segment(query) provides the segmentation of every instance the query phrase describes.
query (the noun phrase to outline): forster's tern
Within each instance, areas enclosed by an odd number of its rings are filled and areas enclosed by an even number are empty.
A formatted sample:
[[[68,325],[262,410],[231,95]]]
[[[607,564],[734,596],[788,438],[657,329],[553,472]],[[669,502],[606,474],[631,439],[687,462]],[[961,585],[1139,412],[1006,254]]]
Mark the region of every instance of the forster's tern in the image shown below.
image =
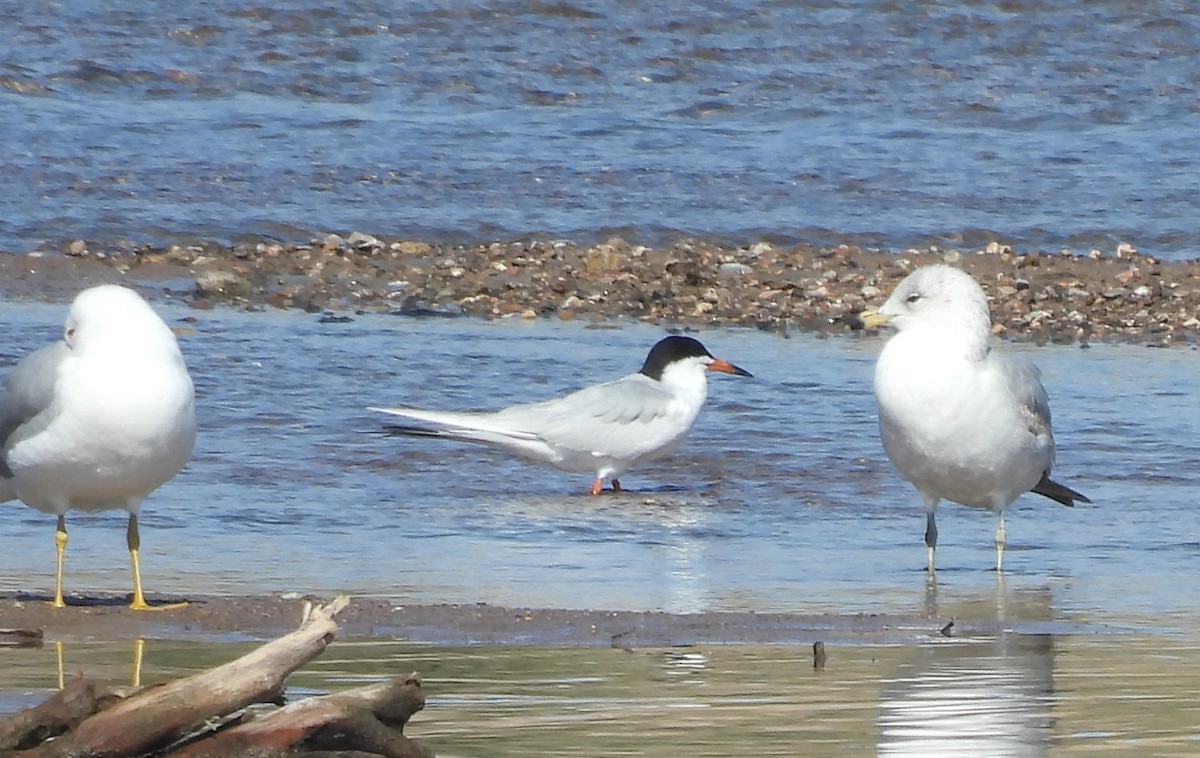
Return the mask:
[[[894,465],[921,493],[927,512],[926,540],[929,572],[933,572],[937,535],[935,508],[941,499],[996,512],[997,570],[1001,570],[1005,542],[1004,509],[1023,493],[1032,491],[1069,506],[1088,498],[1049,479],[1055,452],[1048,399],[1035,366],[1021,358],[992,350],[988,303],[984,292],[970,275],[944,264],[918,269],[903,280],[879,310],[862,313],[862,322],[870,328],[887,323],[898,329],[879,355],[874,382],[883,447]]]
[[[129,513],[127,540],[133,575],[132,609],[149,609],[143,594],[138,557],[138,511],[143,498],[179,473],[192,451],[195,435],[193,386],[173,333],[140,295],[121,286],[104,285],[84,290],[75,298],[66,320],[63,339],[27,356],[11,370],[0,396],[0,501],[19,499],[31,507],[57,516],[56,544],[57,562],[54,606],[63,607],[63,559],[67,541],[65,513],[72,509],[94,511],[124,507]]]
[[[399,434],[444,437],[492,445],[535,461],[543,462],[571,472],[590,473],[595,477],[591,492],[599,495],[605,478],[611,478],[613,491],[620,491],[619,476],[632,465],[660,458],[676,450],[692,427],[707,396],[706,372],[712,371],[751,377],[747,371],[711,355],[699,341],[690,337],[670,336],[654,345],[640,370],[621,379],[591,386],[568,395],[538,403],[517,405],[495,412],[445,412],[402,407],[371,409],[423,422],[429,427],[393,426],[388,429]]]

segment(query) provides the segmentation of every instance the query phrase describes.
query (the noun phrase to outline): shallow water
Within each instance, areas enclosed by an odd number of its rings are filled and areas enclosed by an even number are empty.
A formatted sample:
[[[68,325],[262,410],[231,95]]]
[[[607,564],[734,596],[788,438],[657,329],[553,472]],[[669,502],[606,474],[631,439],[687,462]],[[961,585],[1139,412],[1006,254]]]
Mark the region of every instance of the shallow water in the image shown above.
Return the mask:
[[[920,499],[889,465],[878,442],[870,377],[881,338],[782,337],[751,330],[701,333],[711,351],[755,372],[755,379],[715,378],[697,427],[677,456],[622,477],[631,492],[588,497],[588,478],[521,463],[478,447],[441,441],[388,438],[376,432],[383,419],[365,406],[402,403],[443,408],[486,408],[540,398],[635,370],[661,331],[644,325],[592,330],[575,323],[409,319],[382,315],[329,324],[305,314],[170,310],[197,386],[200,436],[188,469],[146,501],[142,514],[143,568],[149,590],[170,593],[344,592],[386,596],[404,603],[462,603],[689,612],[712,610],[909,613],[927,606]],[[1200,352],[1098,344],[1092,347],[1025,348],[1041,366],[1051,398],[1059,447],[1056,477],[1088,494],[1096,503],[1067,509],[1035,496],[1022,497],[1009,512],[1005,580],[1008,590],[1046,594],[1048,611],[1041,620],[1189,629],[1200,619],[1200,586],[1179,580],[1200,571],[1200,513],[1195,506],[1200,450],[1200,415],[1195,408]],[[939,509],[939,602],[955,602],[995,590],[991,515],[950,504]],[[128,591],[123,512],[70,515],[67,590],[84,593]],[[0,557],[0,589],[47,592],[53,583],[53,518],[10,502]],[[5,363],[58,335],[64,307],[4,303],[0,315],[13,337],[0,352]]]
[[[1196,638],[1002,633],[996,636],[946,639],[934,636],[918,644],[831,646],[824,670],[814,670],[806,647],[748,645],[657,648],[635,650],[519,647],[443,648],[382,641],[340,642],[289,680],[291,698],[367,684],[415,670],[421,671],[428,704],[404,730],[443,756],[596,755],[693,756],[768,755],[825,755],[947,756],[1194,755],[1200,735],[1194,704],[1200,693],[1200,647]],[[47,650],[0,651],[0,673],[6,677],[0,712],[27,705],[47,696],[55,685],[56,652]],[[244,647],[148,641],[141,674],[143,683],[165,680],[228,660]],[[66,668],[118,683],[129,681],[132,654],[129,644],[77,643],[64,647]]]
[[[753,755],[938,754],[1024,755],[1193,754],[1199,737],[1193,707],[1200,684],[1199,516],[1195,507],[1200,426],[1195,407],[1200,352],[1121,345],[1008,349],[1028,351],[1042,367],[1055,412],[1060,476],[1096,501],[1070,510],[1027,496],[1011,510],[1005,575],[994,573],[989,514],[943,505],[937,586],[926,584],[919,499],[888,465],[878,442],[870,383],[879,337],[821,338],[723,330],[699,335],[712,351],[755,372],[755,379],[713,378],[709,402],[689,442],[673,459],[622,477],[632,493],[587,497],[588,479],[521,463],[467,445],[381,437],[367,405],[402,402],[439,407],[491,407],[545,396],[633,370],[661,331],[644,325],[602,330],[555,322],[420,320],[372,314],[341,324],[298,313],[199,311],[161,306],[176,327],[197,386],[201,435],[189,468],[147,500],[142,516],[143,568],[149,590],[174,595],[287,591],[387,596],[399,603],[475,603],[674,611],[737,610],[888,614],[900,620],[867,640],[832,626],[778,646],[689,644],[666,648],[460,648],[385,640],[340,642],[289,682],[295,696],[344,687],[417,669],[425,676],[429,705],[406,730],[444,755]],[[71,515],[67,590],[90,595],[128,591],[123,514]],[[17,504],[7,504],[0,555],[0,590],[45,594],[53,581],[53,519]],[[44,699],[57,680],[53,645],[39,650],[0,650],[0,712]],[[64,307],[6,302],[0,308],[9,338],[0,350],[4,365],[58,335]],[[142,681],[159,680],[228,660],[244,647],[149,639]],[[132,642],[65,642],[65,668],[121,683],[130,677]],[[814,673],[808,645],[819,635],[830,649],[827,668]],[[936,630],[950,619],[964,636],[944,638]]]
[[[0,123],[7,145],[0,162],[0,250],[19,252],[64,239],[160,241],[184,234],[227,240],[254,234],[304,241],[315,231],[351,231],[470,239],[539,233],[601,237],[611,231],[652,241],[675,230],[701,235],[866,242],[894,249],[926,242],[978,246],[997,235],[1018,245],[1110,249],[1123,239],[1161,257],[1196,256],[1195,195],[1200,9],[1178,2],[948,2],[724,0],[663,9],[621,0],[582,3],[515,0],[414,3],[275,1],[253,5],[217,0],[185,9],[144,0],[110,7],[82,0],[4,5],[0,12],[8,43],[0,52]]]

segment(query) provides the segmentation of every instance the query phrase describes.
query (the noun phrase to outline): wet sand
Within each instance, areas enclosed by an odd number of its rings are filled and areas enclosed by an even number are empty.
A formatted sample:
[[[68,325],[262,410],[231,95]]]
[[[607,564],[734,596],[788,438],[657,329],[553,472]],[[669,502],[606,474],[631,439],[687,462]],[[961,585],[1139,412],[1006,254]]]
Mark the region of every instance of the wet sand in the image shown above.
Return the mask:
[[[208,243],[102,249],[77,239],[58,253],[0,256],[0,297],[66,301],[82,287],[101,282],[124,282],[166,289],[201,309],[223,304],[246,308],[273,307],[352,318],[355,312],[385,312],[414,316],[549,319],[596,321],[633,320],[667,325],[749,327],[785,333],[795,330],[843,333],[854,328],[852,316],[867,307],[881,304],[896,283],[916,266],[949,261],[975,275],[990,296],[996,334],[1009,339],[1070,343],[1104,340],[1134,341],[1154,345],[1195,345],[1200,334],[1200,261],[1162,261],[1126,245],[1107,251],[1015,251],[994,242],[981,250],[872,250],[845,245],[834,248],[750,242],[740,246],[688,239],[653,249],[614,238],[597,245],[538,240],[451,245],[409,240],[388,241],[356,232],[345,237],[331,235],[303,246],[254,241],[231,246]]]
[[[489,645],[640,648],[701,644],[809,644],[818,639],[847,643],[910,641],[941,636],[948,619],[878,614],[828,614],[721,612],[678,614],[658,612],[517,608],[484,604],[407,605],[380,598],[354,598],[338,617],[342,638],[391,639],[448,646]],[[186,641],[227,642],[269,639],[296,629],[306,600],[319,604],[332,598],[269,595],[249,597],[192,597],[186,607],[148,612],[129,611],[126,598],[111,596],[69,597],[66,609],[52,608],[46,596],[9,595],[0,597],[0,628],[41,631],[44,640],[83,641],[120,641],[137,637]],[[995,621],[958,621],[953,626],[955,634],[995,633],[999,628]],[[152,605],[178,601],[184,598],[150,597]]]

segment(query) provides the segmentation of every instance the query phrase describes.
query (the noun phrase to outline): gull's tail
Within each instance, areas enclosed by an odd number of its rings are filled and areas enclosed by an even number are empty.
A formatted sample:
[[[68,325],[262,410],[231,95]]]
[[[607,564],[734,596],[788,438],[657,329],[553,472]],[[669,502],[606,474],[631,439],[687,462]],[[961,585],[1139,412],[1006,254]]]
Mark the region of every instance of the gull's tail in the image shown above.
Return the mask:
[[[1042,495],[1068,507],[1072,507],[1076,502],[1091,503],[1092,501],[1084,495],[1072,489],[1051,480],[1047,474],[1043,474],[1041,480],[1032,488],[1032,492]]]

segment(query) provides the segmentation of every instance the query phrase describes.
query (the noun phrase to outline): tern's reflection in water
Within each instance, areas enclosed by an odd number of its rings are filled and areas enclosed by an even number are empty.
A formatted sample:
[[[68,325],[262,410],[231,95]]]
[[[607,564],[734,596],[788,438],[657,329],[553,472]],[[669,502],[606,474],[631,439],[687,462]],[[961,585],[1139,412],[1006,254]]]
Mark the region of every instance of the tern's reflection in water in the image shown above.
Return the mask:
[[[914,660],[902,666],[896,677],[883,681],[879,718],[880,732],[879,756],[1043,756],[1048,744],[1053,683],[1054,645],[1052,636],[1003,633],[989,640],[941,642],[920,646]]]

